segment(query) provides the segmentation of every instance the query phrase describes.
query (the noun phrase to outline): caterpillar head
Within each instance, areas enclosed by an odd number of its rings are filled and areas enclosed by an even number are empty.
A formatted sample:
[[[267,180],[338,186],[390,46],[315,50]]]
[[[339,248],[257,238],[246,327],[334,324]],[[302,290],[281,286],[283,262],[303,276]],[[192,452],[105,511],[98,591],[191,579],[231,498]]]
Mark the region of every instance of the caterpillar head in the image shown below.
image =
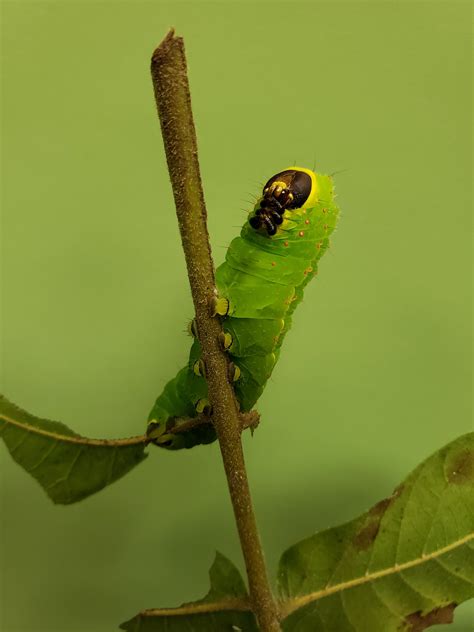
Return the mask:
[[[249,220],[250,225],[256,230],[264,229],[269,236],[275,235],[278,228],[282,223],[285,212],[301,208],[314,206],[317,200],[317,185],[316,174],[310,170],[298,167],[292,167],[276,174],[265,184],[262,194],[254,214]]]

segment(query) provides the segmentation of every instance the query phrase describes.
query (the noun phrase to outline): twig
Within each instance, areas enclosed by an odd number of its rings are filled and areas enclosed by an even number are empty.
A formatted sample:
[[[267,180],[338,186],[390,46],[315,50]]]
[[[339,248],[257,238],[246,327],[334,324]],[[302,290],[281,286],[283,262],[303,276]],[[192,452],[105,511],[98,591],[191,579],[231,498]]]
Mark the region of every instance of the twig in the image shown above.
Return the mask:
[[[213,423],[213,418],[206,415],[202,414],[192,418],[188,417],[178,417],[172,420],[170,425],[167,424],[166,433],[173,434],[180,434],[188,432],[198,427]],[[253,410],[247,413],[240,413],[240,425],[241,431],[249,428],[253,431],[258,426],[260,418],[259,412]]]
[[[228,377],[228,359],[220,347],[218,339],[221,328],[219,320],[211,315],[210,305],[215,293],[215,279],[206,221],[207,216],[202,188],[197,152],[197,144],[192,113],[183,40],[171,30],[153,53],[151,68],[153,83],[183,246],[195,309],[198,335],[206,368],[209,397],[213,412],[213,420],[218,438],[248,576],[252,606],[262,632],[280,632],[277,607],[270,588],[252,504],[242,448],[238,406]]]
[[[17,420],[0,412],[0,420],[3,420],[5,423],[37,436],[46,437],[62,443],[66,443],[99,447],[117,447],[130,446],[150,443],[150,439],[146,434],[130,437],[118,439],[96,439],[74,435],[67,435],[47,430],[23,421]],[[250,423],[248,427],[253,427]]]

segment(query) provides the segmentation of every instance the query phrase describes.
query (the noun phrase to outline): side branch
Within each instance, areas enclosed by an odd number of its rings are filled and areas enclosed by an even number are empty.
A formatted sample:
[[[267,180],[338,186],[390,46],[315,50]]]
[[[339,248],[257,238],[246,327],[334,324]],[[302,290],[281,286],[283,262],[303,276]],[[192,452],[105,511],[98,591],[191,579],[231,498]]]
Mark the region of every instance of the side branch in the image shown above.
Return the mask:
[[[214,272],[206,220],[207,216],[202,188],[197,152],[197,143],[192,113],[183,40],[171,30],[152,55],[151,72],[181,236],[195,310],[198,335],[206,368],[209,397],[213,412],[213,420],[218,438],[246,566],[253,609],[262,632],[280,632],[277,610],[269,585],[250,495],[241,442],[241,432],[238,407],[232,387],[228,380],[228,359],[220,347],[218,339],[221,328],[219,320],[211,315],[210,304],[216,293]]]
[[[172,425],[166,428],[166,433],[175,434],[179,434],[188,432],[194,429],[194,428],[213,423],[213,418],[206,415],[202,414],[195,417],[179,417],[172,420]],[[241,431],[245,430],[250,428],[252,433],[258,425],[260,420],[260,416],[258,412],[254,410],[247,413],[240,413],[239,418]]]

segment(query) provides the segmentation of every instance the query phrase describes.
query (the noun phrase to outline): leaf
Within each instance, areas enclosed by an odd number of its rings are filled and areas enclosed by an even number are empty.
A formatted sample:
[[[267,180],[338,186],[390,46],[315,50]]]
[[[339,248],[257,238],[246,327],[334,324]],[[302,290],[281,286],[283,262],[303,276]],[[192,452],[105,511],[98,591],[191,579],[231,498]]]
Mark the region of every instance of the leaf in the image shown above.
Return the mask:
[[[180,607],[167,609],[152,609],[143,611],[130,620],[122,624],[120,628],[129,632],[258,632],[254,616],[250,610],[249,599],[245,585],[239,572],[233,564],[225,557],[217,552],[209,573],[211,587],[207,595],[202,600],[184,604]]]
[[[36,479],[54,503],[65,504],[76,502],[98,491],[123,476],[145,458],[146,436],[114,440],[98,440],[85,438],[74,432],[61,422],[40,419],[21,409],[0,395],[0,434],[14,460]]]
[[[458,438],[423,462],[390,497],[378,503],[367,513],[347,524],[321,532],[293,546],[283,554],[279,567],[278,582],[285,632],[418,632],[437,624],[452,622],[455,606],[474,597],[474,432]]]

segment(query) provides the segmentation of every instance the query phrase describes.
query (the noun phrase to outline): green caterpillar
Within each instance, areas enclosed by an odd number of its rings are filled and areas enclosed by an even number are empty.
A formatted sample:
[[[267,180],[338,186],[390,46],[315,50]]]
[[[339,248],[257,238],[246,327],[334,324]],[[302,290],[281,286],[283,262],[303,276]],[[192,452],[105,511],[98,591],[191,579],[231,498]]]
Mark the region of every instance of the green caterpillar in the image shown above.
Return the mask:
[[[219,297],[216,301],[216,311],[223,319],[222,346],[228,351],[233,369],[234,390],[242,411],[250,411],[260,397],[278,359],[283,340],[291,325],[293,312],[302,298],[305,286],[317,273],[317,263],[328,247],[328,237],[335,227],[339,211],[334,201],[332,178],[301,167],[290,167],[269,179],[243,227],[240,235],[231,242],[224,262],[216,271],[216,281]],[[163,392],[157,399],[149,416],[148,433],[156,444],[169,449],[191,448],[195,445],[214,441],[217,437],[211,423],[197,426],[186,432],[176,432],[179,418],[196,416],[209,411],[207,388],[198,340],[195,338],[190,353],[189,362],[165,387]]]

